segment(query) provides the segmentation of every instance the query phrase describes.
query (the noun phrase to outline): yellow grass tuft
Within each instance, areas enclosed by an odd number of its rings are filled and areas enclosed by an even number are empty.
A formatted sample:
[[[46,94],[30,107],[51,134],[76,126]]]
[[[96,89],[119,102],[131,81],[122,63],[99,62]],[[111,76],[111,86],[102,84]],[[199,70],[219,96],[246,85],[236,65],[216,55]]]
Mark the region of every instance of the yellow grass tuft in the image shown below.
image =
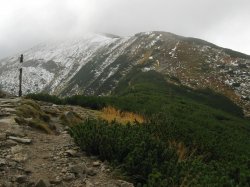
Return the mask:
[[[175,149],[177,153],[178,157],[178,160],[179,162],[187,160],[189,157],[193,157],[192,156],[196,151],[196,149],[191,150],[191,151],[181,142],[173,141],[169,141],[169,144],[170,148]]]
[[[127,122],[134,123],[135,121],[139,123],[143,123],[145,121],[143,117],[141,115],[130,112],[124,112],[117,109],[113,107],[109,106],[102,109],[102,113],[100,117],[110,122],[114,120],[115,120],[120,123],[125,124],[129,123]]]
[[[147,51],[144,55],[143,58],[138,61],[138,64],[143,64],[148,60],[152,53],[152,49],[151,51]]]

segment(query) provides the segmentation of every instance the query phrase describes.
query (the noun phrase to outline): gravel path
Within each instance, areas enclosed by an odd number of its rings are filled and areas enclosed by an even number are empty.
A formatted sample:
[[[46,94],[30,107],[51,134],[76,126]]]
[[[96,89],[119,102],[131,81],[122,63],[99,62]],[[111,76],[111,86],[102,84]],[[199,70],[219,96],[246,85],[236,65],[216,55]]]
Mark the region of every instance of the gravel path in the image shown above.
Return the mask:
[[[23,186],[34,186],[38,187],[57,186],[86,186],[90,187],[94,186],[101,187],[131,187],[133,185],[125,181],[114,179],[111,168],[109,167],[108,163],[99,161],[97,157],[89,157],[77,147],[58,117],[53,117],[52,121],[57,130],[57,133],[49,135],[28,126],[19,125],[15,122],[16,112],[16,107],[20,106],[22,100],[18,98],[12,98],[8,99],[0,99],[0,187]],[[43,110],[52,109],[59,112],[68,112],[75,111],[81,116],[85,116],[93,115],[95,112],[78,107],[66,106],[57,106],[53,105],[47,106],[45,105],[41,107]]]

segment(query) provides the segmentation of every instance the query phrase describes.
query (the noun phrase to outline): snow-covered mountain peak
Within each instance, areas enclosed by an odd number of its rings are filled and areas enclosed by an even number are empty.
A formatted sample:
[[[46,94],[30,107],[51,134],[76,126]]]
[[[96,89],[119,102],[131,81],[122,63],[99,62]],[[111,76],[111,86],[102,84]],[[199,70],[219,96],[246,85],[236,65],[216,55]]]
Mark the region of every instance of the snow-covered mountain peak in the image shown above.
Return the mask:
[[[144,72],[153,70],[158,72],[180,84],[199,89],[209,88],[228,97],[243,108],[250,115],[250,56],[231,50],[222,48],[205,41],[193,38],[187,38],[170,33],[164,32],[143,32],[131,37],[123,37],[107,34],[99,34],[89,33],[79,37],[56,40],[50,40],[42,43],[24,52],[23,75],[23,94],[41,91],[64,96],[76,94],[97,95],[109,94],[127,74],[134,68],[139,68]],[[0,86],[4,90],[16,94],[18,93],[18,69],[20,65],[18,61],[19,54],[8,58],[0,60]]]
[[[83,66],[97,55],[99,51],[103,51],[105,48],[105,54],[109,54],[121,46],[129,40],[129,38],[114,37],[111,35],[89,33],[82,36],[83,37],[78,37],[63,39],[50,40],[39,44],[24,52],[24,63],[22,63],[24,75],[24,93],[37,92],[47,89],[51,93],[61,89],[62,85],[68,82]],[[19,55],[14,56],[0,61],[0,83],[5,91],[7,90],[15,94],[17,93],[18,75],[18,69],[20,66],[18,59]],[[106,64],[110,64],[112,60],[115,60],[114,55],[110,55],[109,61],[105,62]],[[98,71],[97,75],[101,73]],[[118,52],[122,54],[122,51]]]

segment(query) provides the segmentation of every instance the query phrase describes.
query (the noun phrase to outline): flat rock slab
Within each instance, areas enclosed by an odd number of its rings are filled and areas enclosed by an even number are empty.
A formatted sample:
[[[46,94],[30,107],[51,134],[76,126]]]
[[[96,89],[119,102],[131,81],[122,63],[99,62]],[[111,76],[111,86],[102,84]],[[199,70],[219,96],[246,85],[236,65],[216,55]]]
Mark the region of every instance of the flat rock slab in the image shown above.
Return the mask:
[[[2,104],[13,104],[14,103],[15,104],[21,101],[21,98],[14,98],[10,99],[12,98],[6,99],[7,98],[3,99],[1,97],[0,102]]]
[[[4,104],[0,105],[1,108],[15,108],[16,106],[8,104]]]
[[[5,112],[0,111],[0,117],[7,117],[11,115],[11,113],[7,112],[3,111]]]
[[[30,139],[22,138],[11,136],[7,137],[11,140],[13,140],[19,143],[27,144],[31,144],[32,142],[32,140]]]
[[[6,118],[0,119],[0,123],[3,123],[11,125],[16,124],[15,119],[14,121],[14,117],[10,117],[12,118]]]
[[[16,111],[16,109],[14,108],[5,108],[4,111],[11,113],[15,113]]]

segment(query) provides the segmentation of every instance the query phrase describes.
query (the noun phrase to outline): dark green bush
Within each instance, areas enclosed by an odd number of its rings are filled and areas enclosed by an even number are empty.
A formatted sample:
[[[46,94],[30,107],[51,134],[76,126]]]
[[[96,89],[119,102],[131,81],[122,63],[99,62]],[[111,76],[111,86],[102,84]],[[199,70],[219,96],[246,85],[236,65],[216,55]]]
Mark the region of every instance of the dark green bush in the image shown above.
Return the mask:
[[[162,120],[156,120],[160,118],[151,119],[151,123],[129,125],[122,125],[115,122],[109,123],[105,121],[97,120],[87,120],[80,125],[73,127],[70,132],[79,146],[89,154],[98,155],[103,160],[107,160],[111,162],[116,166],[122,168],[126,175],[130,176],[132,181],[136,184],[143,184],[149,186],[179,186],[183,185],[190,186],[205,186],[208,184],[212,186],[221,186],[230,184],[232,186],[238,185],[243,186],[249,184],[250,169],[248,168],[249,148],[246,147],[250,144],[243,145],[237,138],[230,140],[223,144],[208,144],[214,137],[217,142],[220,138],[209,132],[196,132],[191,136],[182,133],[184,124],[172,124]],[[183,160],[179,160],[178,149],[171,147],[168,142],[179,138],[179,141],[185,142],[185,146],[190,150],[195,148],[199,148],[197,152],[192,156],[188,156]],[[238,148],[234,145],[234,141],[242,145],[244,147]],[[202,133],[204,137],[197,142],[198,138],[202,138],[198,133]],[[199,130],[195,126],[191,127],[195,131]],[[227,138],[225,134],[220,139]],[[180,134],[183,134],[183,138],[180,138]],[[240,148],[246,148],[246,151]]]
[[[25,97],[32,99],[41,101],[48,102],[60,105],[60,104],[64,104],[63,100],[58,97],[54,95],[50,95],[45,93],[41,93],[37,94],[29,94]]]
[[[79,125],[72,128],[71,133],[78,145],[89,154],[97,155],[103,160],[108,160],[116,166],[122,168],[126,175],[130,176],[132,180],[135,184],[153,187],[164,186],[250,186],[250,124],[249,120],[243,118],[242,110],[228,99],[210,90],[194,90],[181,86],[173,85],[166,82],[164,77],[154,72],[143,73],[137,72],[126,76],[119,84],[111,96],[107,97],[83,96],[76,96],[60,99],[54,96],[40,94],[36,95],[29,95],[30,98],[52,102],[58,104],[66,104],[77,105],[94,109],[101,109],[106,106],[113,106],[122,110],[130,111],[143,114],[147,119],[146,124],[126,125],[121,125],[115,122],[110,124],[105,121],[88,120]],[[178,148],[169,146],[172,141],[178,142],[183,144],[187,153],[184,160],[179,159],[179,152]]]

